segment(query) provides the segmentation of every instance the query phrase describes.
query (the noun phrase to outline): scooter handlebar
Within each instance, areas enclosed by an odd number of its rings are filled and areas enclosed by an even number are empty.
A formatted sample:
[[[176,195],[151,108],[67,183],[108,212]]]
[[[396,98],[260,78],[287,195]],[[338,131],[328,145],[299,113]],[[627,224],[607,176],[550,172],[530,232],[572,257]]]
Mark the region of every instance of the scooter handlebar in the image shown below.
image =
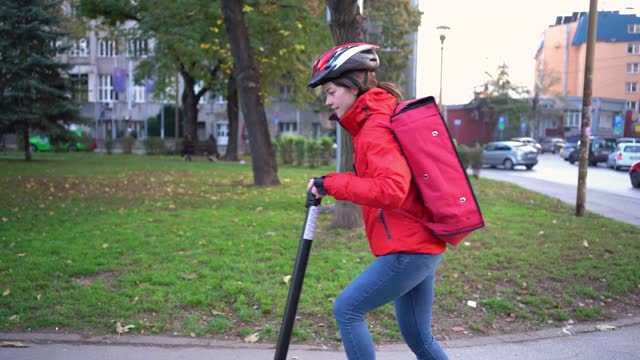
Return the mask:
[[[322,198],[316,198],[314,194],[313,194],[310,189],[307,194],[307,197],[305,207],[308,208],[312,206],[320,206]]]

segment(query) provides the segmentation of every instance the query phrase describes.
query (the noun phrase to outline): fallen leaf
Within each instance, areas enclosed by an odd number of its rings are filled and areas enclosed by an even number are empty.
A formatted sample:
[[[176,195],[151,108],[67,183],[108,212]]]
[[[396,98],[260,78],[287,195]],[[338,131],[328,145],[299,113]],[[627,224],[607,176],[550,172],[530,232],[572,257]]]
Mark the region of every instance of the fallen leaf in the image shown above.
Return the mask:
[[[104,243],[101,247],[102,249],[106,249],[109,245],[110,244]]]
[[[540,231],[539,230],[538,235],[544,235],[544,231]]]
[[[254,343],[258,341],[259,339],[259,333],[254,333],[244,338],[244,341],[247,343]]]
[[[122,326],[120,322],[116,322],[116,331],[118,335],[128,332],[131,329],[136,327],[134,325],[130,325]]]
[[[285,284],[289,284],[290,278],[291,280],[291,275],[287,275],[285,276],[284,276],[282,280],[283,280]]]
[[[18,253],[17,255],[18,257],[22,257],[26,256],[26,253]]]
[[[197,335],[193,332],[190,332],[190,337],[195,338],[196,336]]]
[[[182,277],[186,280],[190,280],[194,279],[199,278],[199,274],[197,273],[191,273],[186,275],[185,275]]]
[[[589,245],[587,241],[588,240],[583,240],[583,241],[582,245],[587,248],[589,247]]]
[[[468,300],[467,303],[468,306],[475,308],[477,307],[477,302],[472,300]]]
[[[24,348],[29,347],[21,342],[2,341],[1,343],[0,341],[0,347],[11,347],[20,348]]]
[[[604,331],[617,330],[617,328],[616,326],[606,325],[598,325],[597,324],[596,329],[600,331]]]
[[[458,326],[456,326],[450,329],[453,331],[456,332],[461,332],[465,330],[464,327]]]
[[[10,289],[6,289],[2,294],[3,297],[5,297],[11,294],[11,290]]]

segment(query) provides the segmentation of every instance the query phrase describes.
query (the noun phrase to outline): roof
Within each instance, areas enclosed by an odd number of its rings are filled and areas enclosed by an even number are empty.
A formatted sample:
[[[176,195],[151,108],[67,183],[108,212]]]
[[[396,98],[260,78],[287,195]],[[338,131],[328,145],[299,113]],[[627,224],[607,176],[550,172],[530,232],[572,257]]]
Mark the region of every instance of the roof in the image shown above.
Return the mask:
[[[640,17],[633,14],[621,14],[616,11],[612,12],[598,11],[596,42],[640,42],[640,33],[632,34],[628,32],[628,25],[633,24],[640,24]],[[586,43],[587,37],[588,23],[589,13],[579,19],[577,28],[572,43],[574,46]]]

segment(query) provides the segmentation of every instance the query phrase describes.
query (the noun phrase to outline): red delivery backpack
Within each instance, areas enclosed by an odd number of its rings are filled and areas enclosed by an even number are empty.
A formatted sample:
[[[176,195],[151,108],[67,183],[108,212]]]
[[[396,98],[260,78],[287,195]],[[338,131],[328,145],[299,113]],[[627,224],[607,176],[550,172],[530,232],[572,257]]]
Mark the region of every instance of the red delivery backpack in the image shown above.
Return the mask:
[[[427,212],[431,215],[426,219],[418,219],[440,239],[455,246],[474,230],[484,227],[485,223],[478,203],[464,168],[455,147],[447,126],[432,96],[406,101],[397,105],[395,112],[390,119],[390,127],[407,161]]]

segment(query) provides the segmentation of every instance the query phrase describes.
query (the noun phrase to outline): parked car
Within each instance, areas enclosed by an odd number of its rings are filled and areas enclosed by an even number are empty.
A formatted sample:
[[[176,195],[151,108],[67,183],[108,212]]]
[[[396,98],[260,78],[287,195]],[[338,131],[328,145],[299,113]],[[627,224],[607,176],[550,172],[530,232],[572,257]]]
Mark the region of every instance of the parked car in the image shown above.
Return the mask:
[[[619,138],[616,140],[617,144],[626,143],[640,143],[640,138],[628,137],[621,137],[623,138]]]
[[[566,143],[565,139],[559,138],[546,138],[540,143],[541,147],[540,151],[541,153],[550,152],[556,154]]]
[[[536,148],[518,141],[498,141],[496,142],[490,142],[483,147],[483,156],[484,164],[493,167],[500,166],[504,166],[505,169],[513,169],[514,166],[522,165],[531,170],[538,162],[538,152]]]
[[[31,152],[41,151],[42,152],[52,151],[53,147],[48,136],[40,135],[32,137],[29,140]],[[71,130],[78,138],[76,142],[63,142],[61,145],[64,150],[69,152],[82,151],[85,149],[85,145],[79,140],[83,136],[83,132],[80,130]]]
[[[616,146],[616,142],[614,138],[595,137],[591,136],[589,144],[589,160],[588,158],[589,165],[596,166],[600,162],[607,162],[610,153],[614,151]],[[570,153],[568,160],[573,165],[579,158],[579,147],[580,142],[578,142],[577,148]]]
[[[534,138],[528,137],[516,137],[511,139],[511,141],[515,141],[519,142],[524,143],[533,147],[539,152],[541,151],[541,146]]]
[[[634,188],[640,188],[640,161],[638,161],[631,166],[629,171],[630,179],[631,183]]]
[[[572,152],[577,149],[577,144],[575,143],[565,143],[559,150],[559,154],[561,158],[562,158],[566,161],[569,161],[569,158]]]
[[[635,162],[640,161],[640,143],[620,143],[612,153],[608,156],[607,166],[616,170],[623,167],[631,167]]]

